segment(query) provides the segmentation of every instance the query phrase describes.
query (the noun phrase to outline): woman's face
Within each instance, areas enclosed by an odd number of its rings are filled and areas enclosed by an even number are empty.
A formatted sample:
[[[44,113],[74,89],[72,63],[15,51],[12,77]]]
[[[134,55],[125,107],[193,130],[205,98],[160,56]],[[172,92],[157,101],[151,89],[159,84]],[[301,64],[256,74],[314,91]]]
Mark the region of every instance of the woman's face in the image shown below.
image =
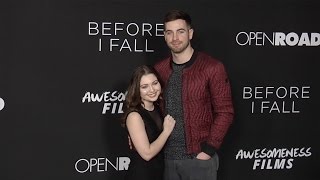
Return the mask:
[[[141,77],[140,86],[140,94],[142,102],[146,104],[151,102],[151,103],[155,102],[158,98],[161,92],[161,86],[157,78],[154,74],[146,74],[148,75],[144,75]]]

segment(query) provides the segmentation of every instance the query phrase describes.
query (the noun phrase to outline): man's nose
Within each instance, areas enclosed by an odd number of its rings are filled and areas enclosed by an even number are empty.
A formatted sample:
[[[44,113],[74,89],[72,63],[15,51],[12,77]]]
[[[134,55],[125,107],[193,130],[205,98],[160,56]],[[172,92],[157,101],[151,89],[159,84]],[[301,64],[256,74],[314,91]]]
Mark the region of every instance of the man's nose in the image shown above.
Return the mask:
[[[178,40],[179,38],[178,39],[178,34],[177,33],[173,33],[173,40]]]

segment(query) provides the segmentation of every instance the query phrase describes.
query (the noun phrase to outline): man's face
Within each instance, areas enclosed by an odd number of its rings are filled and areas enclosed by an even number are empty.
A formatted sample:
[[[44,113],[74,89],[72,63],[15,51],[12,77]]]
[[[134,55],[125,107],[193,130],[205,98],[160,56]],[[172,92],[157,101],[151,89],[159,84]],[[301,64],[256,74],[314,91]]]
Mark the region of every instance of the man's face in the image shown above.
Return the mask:
[[[164,35],[166,43],[173,53],[181,53],[190,46],[190,40],[192,39],[193,35],[193,29],[190,28],[185,21],[186,20],[178,19],[176,20],[167,22],[166,24],[165,22],[165,30]]]

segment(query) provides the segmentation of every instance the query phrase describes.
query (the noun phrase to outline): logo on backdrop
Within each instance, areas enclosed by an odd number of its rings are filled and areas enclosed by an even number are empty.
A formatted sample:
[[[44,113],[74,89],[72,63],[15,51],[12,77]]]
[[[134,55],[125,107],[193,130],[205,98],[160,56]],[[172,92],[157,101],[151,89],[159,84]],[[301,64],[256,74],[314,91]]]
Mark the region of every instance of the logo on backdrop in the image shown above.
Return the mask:
[[[269,33],[261,32],[239,32],[236,36],[235,38],[238,45],[243,46],[263,46],[267,45],[276,46],[319,46],[320,44],[320,34],[316,32],[309,32],[311,33],[305,32],[300,33],[292,32],[288,33],[280,32],[273,32]]]
[[[101,22],[90,21],[88,24],[88,36],[95,36],[99,37],[97,43],[98,52],[145,52],[150,53],[154,52],[154,49],[149,41],[152,37],[156,37],[163,36],[163,24],[158,23],[154,24],[146,22],[141,23],[131,22],[130,23],[124,22]]]
[[[117,91],[107,91],[101,94],[96,93],[86,92],[82,98],[82,103],[103,103],[102,114],[110,113],[111,114],[119,114],[123,113],[123,103],[125,99],[126,93],[125,91],[125,93]]]
[[[255,170],[274,170],[278,169],[280,170],[285,169],[289,169],[293,168],[296,159],[301,158],[307,158],[311,156],[312,155],[311,148],[312,147],[302,147],[300,148],[277,148],[269,149],[265,148],[261,149],[256,149],[251,151],[247,150],[240,149],[236,155],[236,157],[235,155],[236,160],[247,160],[245,159],[253,160],[252,169]]]
[[[4,100],[0,97],[0,111],[4,108],[5,104]]]
[[[267,113],[274,113],[283,114],[300,113],[301,109],[299,107],[299,102],[310,98],[310,86],[303,86],[299,87],[295,86],[288,87],[282,86],[277,87],[271,86],[257,86],[253,87],[245,86],[243,89],[243,100],[251,100],[251,114],[258,113],[262,114]]]
[[[96,172],[115,171],[121,171],[128,170],[128,169],[130,162],[130,158],[126,157],[116,157],[115,159],[105,158],[92,158],[88,159],[82,158],[76,161],[74,166],[76,171],[79,173],[89,173]]]

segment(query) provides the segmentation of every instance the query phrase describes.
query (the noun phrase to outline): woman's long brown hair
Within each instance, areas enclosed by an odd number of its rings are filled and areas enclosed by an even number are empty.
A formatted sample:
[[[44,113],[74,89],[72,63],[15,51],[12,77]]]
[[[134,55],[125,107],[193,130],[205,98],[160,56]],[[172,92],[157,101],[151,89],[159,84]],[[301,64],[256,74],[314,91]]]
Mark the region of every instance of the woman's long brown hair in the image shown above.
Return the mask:
[[[150,74],[154,74],[156,76],[160,83],[159,77],[154,69],[154,68],[151,67],[146,65],[142,65],[142,66],[137,67],[134,71],[131,77],[128,88],[127,87],[127,92],[125,100],[124,113],[122,120],[122,126],[125,127],[126,119],[129,113],[134,111],[138,111],[142,103],[143,105],[140,94],[140,83],[142,76]]]

